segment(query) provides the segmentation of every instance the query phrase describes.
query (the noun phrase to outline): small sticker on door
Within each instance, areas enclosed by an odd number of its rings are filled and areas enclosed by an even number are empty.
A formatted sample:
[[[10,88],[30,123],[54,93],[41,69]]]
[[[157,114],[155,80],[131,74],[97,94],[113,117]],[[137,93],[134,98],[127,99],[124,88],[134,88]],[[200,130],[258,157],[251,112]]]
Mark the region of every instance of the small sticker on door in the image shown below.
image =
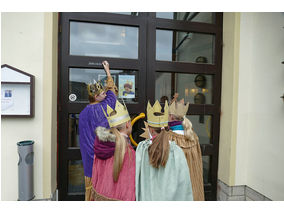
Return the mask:
[[[70,94],[69,96],[69,100],[73,102],[76,101],[77,97],[75,94]]]

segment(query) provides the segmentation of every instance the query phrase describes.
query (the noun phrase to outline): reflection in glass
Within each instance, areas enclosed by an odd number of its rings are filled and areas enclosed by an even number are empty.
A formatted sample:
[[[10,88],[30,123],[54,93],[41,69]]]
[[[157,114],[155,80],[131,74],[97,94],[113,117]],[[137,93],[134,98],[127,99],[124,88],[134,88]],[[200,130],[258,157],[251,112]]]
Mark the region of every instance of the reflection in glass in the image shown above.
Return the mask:
[[[156,15],[157,18],[171,19],[176,20],[188,21],[195,22],[211,23],[215,23],[215,13],[209,12],[157,12]]]
[[[68,140],[68,146],[71,147],[79,147],[79,133],[78,128],[79,118],[79,114],[69,114],[69,123]]]
[[[123,26],[102,24],[90,23],[78,22],[70,21],[70,54],[73,55],[88,56],[92,56],[122,58],[127,58],[138,59],[138,28],[136,27]]]
[[[106,75],[104,69],[93,69],[73,68],[69,68],[69,92],[68,96],[70,102],[89,102],[88,99],[87,84],[94,83],[100,80],[105,87],[106,83]],[[137,102],[138,96],[138,72],[131,70],[111,70],[111,74],[114,80],[115,85],[119,88],[119,94],[118,99],[120,100],[123,98],[125,102],[131,103],[132,102]]]
[[[210,173],[209,175],[210,171],[210,156],[202,156],[203,168],[203,179],[205,184],[210,183]]]
[[[187,115],[186,117],[190,120],[192,124],[192,128],[199,138],[199,143],[202,144],[210,144],[211,132],[212,116],[208,115]]]
[[[137,12],[112,12],[112,13],[125,15],[138,16],[139,13]]]
[[[213,55],[214,49],[214,42],[215,38],[214,35],[197,33],[185,32],[165,30],[156,30],[156,60],[171,61],[183,62],[200,63],[200,60],[197,60],[202,57],[207,59],[202,63],[207,63],[212,64],[214,63],[213,59],[214,53]]]
[[[84,172],[82,160],[70,160],[68,166],[68,193],[74,193],[81,192],[85,192],[85,191]]]
[[[212,75],[188,74],[174,73],[170,73],[156,72],[156,77],[155,100],[170,100],[175,92],[179,93],[179,99],[184,98],[185,102],[189,102],[191,104],[212,104],[212,84],[213,82]]]

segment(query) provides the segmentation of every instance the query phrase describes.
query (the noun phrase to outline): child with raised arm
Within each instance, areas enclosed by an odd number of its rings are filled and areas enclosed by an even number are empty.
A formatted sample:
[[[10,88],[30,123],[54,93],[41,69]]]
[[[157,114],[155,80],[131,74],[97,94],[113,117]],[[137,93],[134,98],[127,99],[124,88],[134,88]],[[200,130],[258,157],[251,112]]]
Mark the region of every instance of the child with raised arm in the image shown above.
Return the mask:
[[[89,103],[82,111],[79,116],[79,135],[80,149],[83,163],[85,179],[85,201],[91,200],[91,186],[92,168],[94,156],[94,143],[96,135],[94,130],[99,126],[110,128],[107,120],[105,117],[102,109],[106,110],[107,105],[114,107],[117,99],[117,89],[114,83],[109,70],[109,65],[107,61],[103,61],[102,64],[104,68],[107,75],[107,84],[105,89],[100,82],[93,84],[89,84],[87,87],[89,98]]]

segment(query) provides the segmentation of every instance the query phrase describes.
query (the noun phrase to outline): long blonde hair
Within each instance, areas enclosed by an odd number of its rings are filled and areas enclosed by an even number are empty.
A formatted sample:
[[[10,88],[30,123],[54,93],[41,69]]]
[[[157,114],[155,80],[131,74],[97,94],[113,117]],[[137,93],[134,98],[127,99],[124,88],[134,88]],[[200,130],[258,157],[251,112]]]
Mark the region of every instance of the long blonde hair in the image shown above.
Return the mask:
[[[172,115],[175,120],[182,121],[182,123],[184,130],[184,134],[185,138],[190,140],[194,140],[194,134],[192,128],[192,124],[190,120],[185,116],[181,117],[182,116],[177,116],[173,114]]]
[[[126,151],[127,150],[129,154],[131,154],[128,146],[128,142],[126,141],[124,136],[120,134],[120,131],[126,128],[126,123],[122,123],[124,124],[121,124],[111,128],[110,131],[112,133],[116,136],[115,149],[114,155],[113,170],[113,178],[114,182],[117,182],[118,180],[119,175],[123,165],[124,156]]]
[[[160,166],[165,167],[166,164],[169,156],[169,152],[170,148],[169,139],[168,133],[166,129],[163,129],[150,127],[150,128],[155,129],[153,130],[159,134],[152,140],[152,144],[149,147],[148,151],[149,157],[149,161],[151,165],[155,168],[159,168]]]

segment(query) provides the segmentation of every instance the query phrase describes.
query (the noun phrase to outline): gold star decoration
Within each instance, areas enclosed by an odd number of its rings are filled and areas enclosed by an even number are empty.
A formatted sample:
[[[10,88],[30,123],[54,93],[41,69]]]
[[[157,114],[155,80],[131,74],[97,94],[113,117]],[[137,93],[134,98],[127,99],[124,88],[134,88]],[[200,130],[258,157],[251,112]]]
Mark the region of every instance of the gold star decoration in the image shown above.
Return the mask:
[[[141,128],[144,130],[144,133],[143,133],[139,136],[142,137],[146,139],[150,139],[150,134],[149,130],[148,123],[144,121],[145,128]]]

